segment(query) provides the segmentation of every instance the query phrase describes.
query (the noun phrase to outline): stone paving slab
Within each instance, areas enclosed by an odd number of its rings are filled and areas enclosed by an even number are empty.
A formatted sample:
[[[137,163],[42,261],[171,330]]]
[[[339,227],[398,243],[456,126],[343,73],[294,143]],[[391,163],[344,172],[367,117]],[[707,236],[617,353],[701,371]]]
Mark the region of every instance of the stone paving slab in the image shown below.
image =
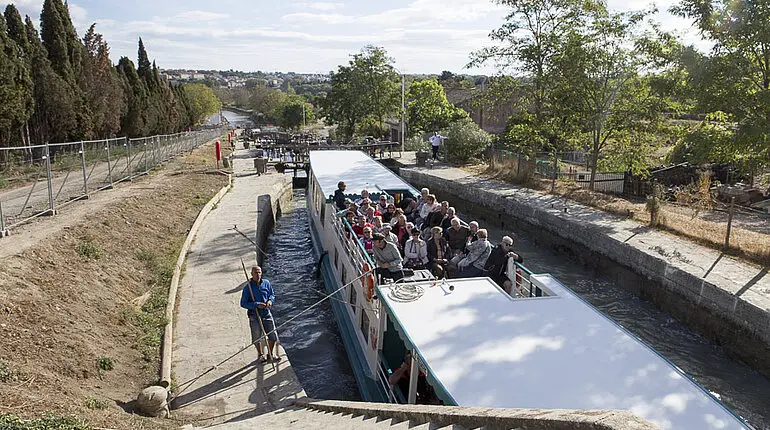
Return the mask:
[[[274,173],[256,175],[248,150],[239,150],[234,153],[233,162],[234,172],[233,187],[205,219],[187,256],[186,267],[180,285],[174,337],[173,364],[174,380],[178,386],[195,378],[251,342],[245,310],[239,307],[240,295],[246,279],[240,262],[242,257],[248,269],[255,260],[255,246],[234,227],[254,241],[257,214],[256,197],[262,194],[271,194],[274,198],[292,184],[290,177]],[[237,421],[287,406],[295,399],[305,395],[292,369],[285,351],[281,350],[282,360],[275,368],[255,362],[257,355],[255,348],[251,348],[187,386],[173,404],[176,408],[173,413],[195,421],[197,425]]]

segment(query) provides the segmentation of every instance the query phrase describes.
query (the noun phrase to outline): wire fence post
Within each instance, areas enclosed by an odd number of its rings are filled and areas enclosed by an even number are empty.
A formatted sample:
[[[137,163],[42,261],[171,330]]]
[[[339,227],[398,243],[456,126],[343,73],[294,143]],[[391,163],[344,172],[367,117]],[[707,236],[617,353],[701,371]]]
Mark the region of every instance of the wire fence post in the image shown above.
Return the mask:
[[[8,236],[8,232],[6,228],[5,227],[5,223],[3,211],[2,206],[2,202],[0,199],[0,238],[7,236]]]
[[[553,159],[553,174],[551,188],[551,194],[555,193],[557,175],[558,165],[558,161],[557,154],[554,150]]]
[[[81,141],[80,146],[81,164],[83,176],[84,186],[84,195],[87,199],[89,195],[87,181],[87,171],[86,164],[85,149],[83,141]]]
[[[131,142],[129,138],[125,136],[125,140],[124,147],[126,148],[127,162],[127,168],[126,166],[127,171],[128,179],[132,181],[131,162],[131,149],[130,151]]]
[[[144,151],[143,155],[144,161],[144,172],[147,173],[149,172],[148,168],[147,157],[147,143],[146,138],[143,143]]]
[[[725,240],[725,244],[724,246],[725,250],[729,249],[729,244],[731,232],[731,228],[734,212],[734,208],[735,196],[732,196],[731,199],[728,216],[728,220]]]
[[[55,204],[53,194],[53,183],[51,162],[50,155],[50,148],[48,142],[46,142],[45,147],[46,170],[47,178],[48,193],[49,203],[49,208],[48,215],[55,215]]]
[[[110,143],[109,139],[105,139],[108,167],[108,179],[110,184],[109,187],[113,189],[114,185],[112,171],[111,155],[110,150]]]

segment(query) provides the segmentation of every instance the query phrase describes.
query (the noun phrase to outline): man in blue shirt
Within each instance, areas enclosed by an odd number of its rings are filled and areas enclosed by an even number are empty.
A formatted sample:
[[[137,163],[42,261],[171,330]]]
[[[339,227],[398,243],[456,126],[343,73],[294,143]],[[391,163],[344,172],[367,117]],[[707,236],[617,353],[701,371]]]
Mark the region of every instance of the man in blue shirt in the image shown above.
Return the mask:
[[[276,347],[275,346],[278,340],[273,317],[271,311],[275,298],[274,290],[269,281],[262,278],[262,271],[261,267],[254,265],[251,270],[252,277],[243,289],[240,304],[241,307],[247,309],[247,315],[249,319],[252,343],[256,344],[258,351],[258,359],[263,363],[269,360],[281,361]],[[268,349],[267,358],[263,357],[263,349],[262,332],[258,318],[261,319],[267,338]]]

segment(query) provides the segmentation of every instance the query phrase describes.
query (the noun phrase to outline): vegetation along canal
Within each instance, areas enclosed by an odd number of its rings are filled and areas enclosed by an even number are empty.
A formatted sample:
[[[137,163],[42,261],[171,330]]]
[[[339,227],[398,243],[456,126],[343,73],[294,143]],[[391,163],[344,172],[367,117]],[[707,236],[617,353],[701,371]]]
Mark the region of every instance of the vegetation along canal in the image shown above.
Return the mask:
[[[314,398],[344,400],[360,400],[359,392],[330,303],[326,301],[279,330],[280,339],[291,361],[294,370],[307,395]],[[304,191],[295,190],[290,206],[284,209],[282,217],[276,222],[274,231],[268,238],[265,263],[265,276],[273,285],[276,292],[275,317],[279,325],[326,296],[322,279],[315,278],[317,259],[314,253],[306,208]]]
[[[691,331],[682,323],[613,282],[606,279],[563,254],[559,254],[551,248],[537,243],[529,232],[513,231],[517,236],[515,248],[524,258],[524,264],[535,273],[550,273],[602,312],[650,345],[758,429],[770,430],[770,380],[746,366],[730,358],[721,347]],[[497,214],[465,202],[453,195],[438,196],[440,200],[447,199],[457,210],[462,219],[468,221],[477,220],[483,228],[488,228],[493,243],[498,243],[503,235],[512,231],[501,229]]]

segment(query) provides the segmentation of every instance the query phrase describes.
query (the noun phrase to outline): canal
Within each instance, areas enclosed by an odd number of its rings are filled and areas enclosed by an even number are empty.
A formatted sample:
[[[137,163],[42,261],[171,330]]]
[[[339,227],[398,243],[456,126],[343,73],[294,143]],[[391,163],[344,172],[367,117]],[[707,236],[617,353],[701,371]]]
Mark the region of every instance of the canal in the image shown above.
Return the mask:
[[[525,232],[500,229],[499,214],[461,200],[455,196],[437,196],[439,200],[448,200],[458,211],[458,215],[467,222],[477,220],[482,228],[487,228],[493,243],[498,244],[503,235],[516,234],[515,250],[523,256],[525,266],[535,273],[550,273],[606,315],[630,331],[656,350],[758,429],[770,430],[770,379],[728,356],[723,348],[693,332],[685,325],[664,312],[587,267],[547,246],[540,245]]]
[[[308,396],[321,399],[350,400],[361,400],[358,389],[329,300],[280,329],[280,339],[292,364],[293,369]],[[282,217],[277,220],[273,233],[268,238],[266,259],[264,263],[265,276],[274,286],[277,298],[274,309],[277,322],[286,321],[301,311],[315,303],[326,295],[322,279],[315,276],[317,260],[314,253],[306,208],[304,190],[295,190],[289,208],[283,208]]]

